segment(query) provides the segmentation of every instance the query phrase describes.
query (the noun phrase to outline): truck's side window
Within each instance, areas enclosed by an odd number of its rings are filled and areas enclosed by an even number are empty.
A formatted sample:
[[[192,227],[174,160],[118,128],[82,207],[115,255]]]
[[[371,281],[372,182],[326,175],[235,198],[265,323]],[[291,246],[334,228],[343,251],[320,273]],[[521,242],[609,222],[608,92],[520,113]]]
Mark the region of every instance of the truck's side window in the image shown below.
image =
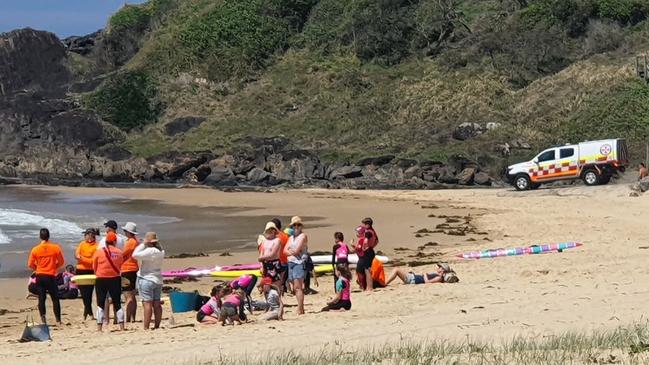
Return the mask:
[[[538,160],[540,162],[550,161],[555,160],[555,150],[549,150],[539,155]]]
[[[560,152],[560,157],[561,159],[568,158],[574,156],[574,149],[572,148],[567,148],[565,149],[561,149]]]

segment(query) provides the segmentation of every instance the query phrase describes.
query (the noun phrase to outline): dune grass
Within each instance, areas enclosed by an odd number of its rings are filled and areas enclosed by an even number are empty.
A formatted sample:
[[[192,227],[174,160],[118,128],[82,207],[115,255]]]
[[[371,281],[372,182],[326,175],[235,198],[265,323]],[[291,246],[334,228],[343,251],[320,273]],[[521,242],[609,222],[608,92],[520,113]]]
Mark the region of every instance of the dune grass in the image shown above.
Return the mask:
[[[649,326],[643,323],[610,330],[603,330],[590,333],[569,333],[537,339],[515,338],[503,343],[488,343],[469,341],[459,342],[437,341],[424,343],[412,342],[402,342],[385,346],[376,345],[373,349],[364,348],[359,350],[343,346],[339,343],[331,344],[325,349],[307,354],[298,354],[291,352],[233,360],[230,356],[201,364],[217,364],[227,359],[229,363],[239,365],[257,364],[268,365],[290,364],[297,365],[352,364],[481,364],[558,364],[646,364],[649,360]]]

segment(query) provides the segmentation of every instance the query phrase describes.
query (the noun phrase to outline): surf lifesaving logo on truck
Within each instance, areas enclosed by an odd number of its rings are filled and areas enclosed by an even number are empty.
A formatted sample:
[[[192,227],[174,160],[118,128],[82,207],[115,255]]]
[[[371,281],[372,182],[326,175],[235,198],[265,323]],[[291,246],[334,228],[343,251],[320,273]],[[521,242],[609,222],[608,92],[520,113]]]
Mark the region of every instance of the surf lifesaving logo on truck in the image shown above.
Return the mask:
[[[607,144],[605,144],[601,146],[600,151],[601,154],[607,156],[612,152],[612,148],[611,145]]]

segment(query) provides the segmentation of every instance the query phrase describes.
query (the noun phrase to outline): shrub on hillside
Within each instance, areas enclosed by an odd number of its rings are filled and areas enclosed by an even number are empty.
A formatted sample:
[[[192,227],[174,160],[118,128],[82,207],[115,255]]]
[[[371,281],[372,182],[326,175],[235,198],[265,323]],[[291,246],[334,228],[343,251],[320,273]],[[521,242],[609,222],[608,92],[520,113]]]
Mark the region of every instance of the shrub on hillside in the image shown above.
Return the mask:
[[[195,20],[186,25],[180,33],[180,40],[185,52],[195,65],[201,65],[209,78],[215,80],[223,80],[236,76],[244,76],[255,70],[265,67],[271,56],[276,52],[287,48],[290,36],[302,27],[315,0],[274,0],[270,1],[258,0],[243,1],[235,0],[225,0],[210,11],[200,16]]]
[[[94,110],[105,120],[124,130],[130,130],[155,121],[163,109],[158,100],[158,89],[156,84],[148,75],[138,72],[124,72],[117,75],[107,81],[94,92],[84,98],[84,106]]]
[[[365,62],[372,61],[388,65],[395,64],[412,55],[421,54],[429,55],[438,52],[447,41],[459,36],[458,29],[468,28],[463,20],[463,15],[459,8],[459,2],[454,0],[354,0],[346,2],[335,0],[321,0],[314,9],[311,17],[301,37],[303,44],[313,51],[318,51],[325,55],[337,50],[343,49],[352,51],[360,59]]]
[[[583,44],[584,51],[584,55],[589,56],[596,54],[615,50],[621,45],[624,38],[624,34],[621,27],[617,23],[609,21],[592,20],[588,25]]]

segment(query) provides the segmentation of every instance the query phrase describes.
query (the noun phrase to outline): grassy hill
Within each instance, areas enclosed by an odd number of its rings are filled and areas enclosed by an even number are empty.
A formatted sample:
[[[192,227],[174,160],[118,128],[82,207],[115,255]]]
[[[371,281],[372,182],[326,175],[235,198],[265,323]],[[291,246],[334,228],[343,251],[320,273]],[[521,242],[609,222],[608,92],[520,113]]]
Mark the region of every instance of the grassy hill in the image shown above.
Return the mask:
[[[133,54],[125,58],[117,46],[111,59],[117,71],[94,92],[83,95],[84,106],[97,110],[105,119],[129,132],[125,147],[144,158],[170,150],[185,151],[212,150],[217,152],[237,150],[237,141],[244,136],[286,136],[298,147],[314,151],[325,160],[351,160],[388,153],[410,158],[444,160],[458,153],[495,168],[503,163],[495,145],[520,141],[539,149],[551,144],[603,137],[626,137],[639,146],[649,137],[649,86],[635,77],[634,55],[649,50],[649,2],[642,0],[181,0],[152,0],[140,6],[127,6],[111,17],[105,37]],[[172,137],[166,134],[163,125],[186,115],[206,118],[199,127]],[[467,140],[454,139],[453,130],[462,123],[494,124],[499,127]],[[526,157],[532,152],[514,149],[513,159]]]

